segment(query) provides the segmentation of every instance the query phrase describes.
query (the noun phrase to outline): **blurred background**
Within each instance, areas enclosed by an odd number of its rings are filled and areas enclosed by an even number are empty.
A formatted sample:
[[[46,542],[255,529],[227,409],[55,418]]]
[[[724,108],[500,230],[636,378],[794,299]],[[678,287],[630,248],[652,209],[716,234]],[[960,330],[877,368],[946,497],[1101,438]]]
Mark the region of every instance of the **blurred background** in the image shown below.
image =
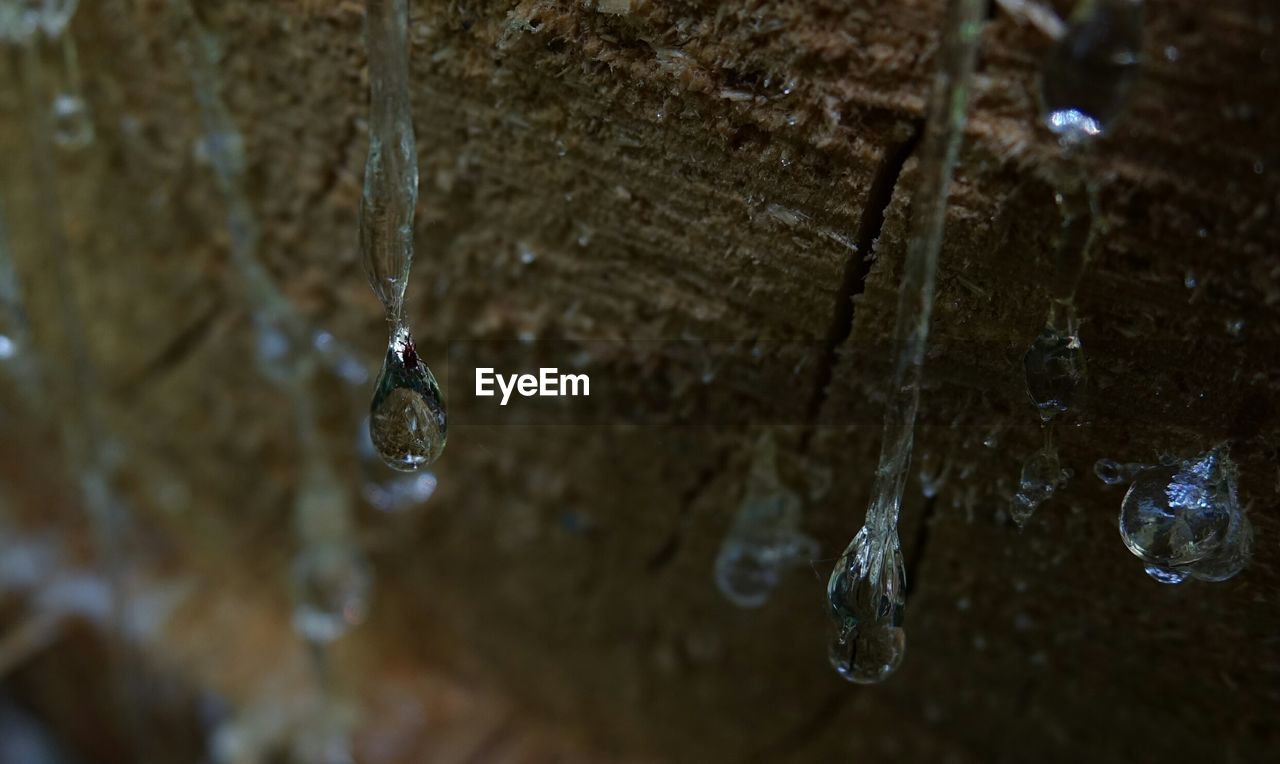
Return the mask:
[[[1023,761],[1271,760],[1280,750],[1280,626],[1277,536],[1280,259],[1278,7],[1260,0],[1147,4],[1140,73],[1124,120],[1085,160],[1099,186],[1102,233],[1077,295],[1088,362],[1088,401],[1054,426],[1067,481],[1021,529],[1009,517],[1024,462],[1044,441],[1023,381],[1022,354],[1042,327],[1060,224],[1050,172],[1059,147],[1039,120],[1038,77],[1049,44],[1040,28],[992,4],[948,216],[916,453],[900,522],[908,583],[906,661],[882,686],[850,686],[828,666],[825,585],[835,558],[862,523],[878,447],[887,358],[924,106],[945,5],[939,0],[693,2],[416,0],[410,3],[411,84],[421,180],[408,315],[419,349],[459,408],[444,456],[429,471],[403,476],[382,466],[363,432],[387,329],[356,254],[356,218],[368,139],[363,3],[335,0],[89,0],[0,3],[0,763]],[[1256,534],[1251,564],[1227,583],[1156,584],[1116,534],[1122,489],[1094,478],[1094,462],[1188,458],[1225,442],[1239,467],[1239,497]],[[448,374],[460,351],[533,346],[564,368],[586,364],[610,404],[590,417],[466,414],[470,383]],[[767,543],[773,561],[738,589],[723,568],[745,543]],[[743,511],[762,502],[781,508],[765,542],[743,531]]]

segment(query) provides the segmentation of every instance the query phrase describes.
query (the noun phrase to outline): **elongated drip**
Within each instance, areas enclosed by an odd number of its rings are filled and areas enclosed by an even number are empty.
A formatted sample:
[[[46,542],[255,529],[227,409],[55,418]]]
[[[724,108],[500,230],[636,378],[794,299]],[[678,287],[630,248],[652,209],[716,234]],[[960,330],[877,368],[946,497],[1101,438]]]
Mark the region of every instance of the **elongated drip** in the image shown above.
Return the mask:
[[[1086,359],[1075,301],[1079,285],[1092,256],[1100,226],[1097,182],[1090,176],[1083,156],[1095,140],[1110,130],[1123,111],[1136,76],[1141,40],[1142,0],[1081,0],[1043,63],[1041,81],[1042,118],[1045,126],[1059,138],[1060,155],[1050,169],[1061,226],[1051,274],[1047,280],[1050,303],[1044,326],[1023,357],[1026,390],[1045,427],[1045,445],[1024,463],[1020,490],[1011,505],[1011,516],[1021,526],[1038,507],[1065,484],[1065,480],[1045,480],[1050,474],[1062,476],[1051,426],[1053,419],[1079,409],[1087,383]]]
[[[865,524],[840,557],[828,583],[829,612],[837,629],[830,653],[833,666],[844,678],[861,683],[882,681],[898,667],[906,643],[901,629],[905,579],[897,530],[898,515],[911,457],[923,362],[933,303],[937,265],[952,174],[967,120],[967,107],[980,29],[987,5],[984,0],[949,0],[947,18],[930,93],[926,126],[920,152],[919,185],[913,195],[911,225],[895,323],[893,368],[884,422],[880,457]]]
[[[408,85],[407,0],[367,0],[366,37],[370,76],[370,141],[359,216],[359,250],[371,287],[382,303],[391,329],[387,352],[370,407],[370,435],[376,450],[386,464],[399,471],[416,471],[437,459],[446,445],[446,412],[438,384],[424,361],[419,357],[405,318],[404,302],[413,256],[414,217],[417,199],[418,169]]]
[[[800,530],[802,507],[800,495],[783,484],[778,472],[776,443],[771,432],[766,431],[756,442],[743,499],[715,562],[715,579],[720,592],[737,606],[746,608],[759,607],[765,604],[788,567],[817,556],[817,544]]]

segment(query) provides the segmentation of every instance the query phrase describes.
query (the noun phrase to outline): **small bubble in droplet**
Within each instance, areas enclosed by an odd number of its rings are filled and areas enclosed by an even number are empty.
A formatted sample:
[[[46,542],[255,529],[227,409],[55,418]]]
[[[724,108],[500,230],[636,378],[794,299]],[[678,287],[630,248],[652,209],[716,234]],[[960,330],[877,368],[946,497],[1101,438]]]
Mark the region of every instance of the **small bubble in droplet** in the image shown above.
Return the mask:
[[[1233,338],[1240,338],[1247,323],[1242,319],[1236,318],[1234,319],[1227,319],[1225,322],[1225,329],[1227,334]]]
[[[1253,165],[1253,170],[1255,174],[1259,175],[1263,175],[1265,171],[1265,163],[1261,160],[1256,160]]]
[[[296,631],[307,640],[323,643],[331,642],[364,621],[367,614],[372,580],[370,569],[362,554],[353,546],[340,543],[324,543],[307,547],[294,561],[292,572],[295,601],[293,624]]]
[[[1195,289],[1198,285],[1198,279],[1194,272],[1187,270],[1184,276],[1184,286],[1188,289]]]
[[[1164,55],[1167,61],[1172,62],[1178,61],[1180,57],[1180,52],[1177,47],[1170,45],[1164,49]]]

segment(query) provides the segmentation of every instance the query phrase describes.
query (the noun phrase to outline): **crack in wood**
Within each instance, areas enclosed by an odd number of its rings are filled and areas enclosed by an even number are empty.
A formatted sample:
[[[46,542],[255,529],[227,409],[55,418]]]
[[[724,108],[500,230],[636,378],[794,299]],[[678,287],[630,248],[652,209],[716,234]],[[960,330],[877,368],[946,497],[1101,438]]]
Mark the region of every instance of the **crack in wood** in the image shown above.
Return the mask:
[[[905,567],[906,580],[905,585],[905,596],[909,601],[917,585],[920,570],[931,536],[931,522],[936,512],[937,506],[937,495],[926,497],[921,512],[921,520],[917,527],[913,546]]]
[[[854,318],[854,299],[864,292],[873,261],[873,248],[880,235],[889,206],[893,199],[903,167],[915,151],[923,131],[923,121],[912,120],[910,135],[901,142],[888,146],[873,177],[859,221],[853,248],[846,262],[841,286],[837,292],[835,305],[819,363],[808,409],[808,417],[811,422],[817,419],[827,398],[839,350],[852,333]]]

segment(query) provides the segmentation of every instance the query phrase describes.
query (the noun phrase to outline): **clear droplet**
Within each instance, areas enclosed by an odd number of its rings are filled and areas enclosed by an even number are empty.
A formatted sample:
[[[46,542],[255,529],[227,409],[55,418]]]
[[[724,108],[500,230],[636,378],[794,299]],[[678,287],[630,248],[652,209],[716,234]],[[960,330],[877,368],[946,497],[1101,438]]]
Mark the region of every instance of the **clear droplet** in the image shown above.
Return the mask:
[[[92,142],[94,135],[93,125],[84,99],[78,95],[63,93],[55,96],[52,106],[53,141],[62,148],[73,149],[84,147]]]
[[[46,49],[46,74],[53,97],[49,107],[53,142],[61,148],[70,150],[82,148],[93,142],[95,135],[93,122],[81,85],[76,46],[72,35],[61,32],[66,20],[54,20],[58,32],[47,34],[40,44]]]
[[[1145,470],[1151,469],[1151,465],[1136,463],[1123,463],[1107,458],[1101,458],[1094,463],[1094,470],[1095,476],[1104,483],[1111,486],[1120,485],[1133,479],[1136,475]]]
[[[399,326],[393,333],[372,400],[370,418],[370,436],[378,454],[386,465],[399,471],[412,472],[431,464],[440,456],[446,444],[447,424],[444,403],[438,384],[428,367],[418,356],[407,327]]]
[[[1041,91],[1044,122],[1063,144],[1075,144],[1088,141],[1108,131],[1122,112],[1138,73],[1142,36],[1142,0],[1082,0],[1076,6],[1064,36],[1054,44],[1043,67]]]
[[[325,643],[333,641],[364,621],[367,614],[372,583],[372,577],[369,565],[357,548],[349,544],[332,542],[316,544],[305,548],[293,563],[292,575],[295,603],[293,628],[308,641]]]
[[[1084,351],[1077,334],[1065,332],[1047,324],[1024,355],[1024,368],[1027,391],[1045,421],[1076,407],[1086,374]]]
[[[1067,472],[1062,468],[1057,450],[1051,445],[1047,445],[1029,457],[1024,464],[1020,477],[1019,490],[1015,495],[1010,510],[1011,518],[1020,526],[1024,523],[1037,508],[1051,497],[1067,483]]]
[[[776,446],[772,434],[766,433],[757,441],[743,500],[715,561],[715,576],[718,588],[726,598],[739,607],[752,608],[764,605],[788,567],[817,556],[818,544],[801,532],[802,504],[798,494],[783,484],[778,476]]]
[[[1238,502],[1236,468],[1224,448],[1217,448],[1198,457],[1174,465],[1157,467],[1140,472],[1124,497],[1119,518],[1120,534],[1130,551],[1148,564],[1186,574],[1206,581],[1221,581],[1236,575],[1248,562],[1252,545],[1252,529]]]
[[[830,662],[840,675],[851,682],[866,684],[882,682],[901,664],[905,649],[905,633],[902,622],[905,600],[905,568],[896,532],[875,533],[865,525],[841,557],[828,585],[829,610],[837,629],[830,648]]]

